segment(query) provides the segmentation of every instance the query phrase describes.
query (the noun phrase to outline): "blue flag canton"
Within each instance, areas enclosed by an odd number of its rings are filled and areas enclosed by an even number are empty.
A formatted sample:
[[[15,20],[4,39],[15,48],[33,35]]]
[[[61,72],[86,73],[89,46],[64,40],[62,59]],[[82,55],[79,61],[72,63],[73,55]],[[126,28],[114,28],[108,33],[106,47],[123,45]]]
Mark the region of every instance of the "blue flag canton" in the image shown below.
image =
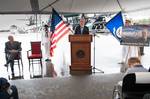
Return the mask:
[[[56,9],[52,9],[52,14],[51,27],[51,32],[54,33],[57,23],[58,25],[62,20],[62,19],[59,15],[55,10]]]
[[[120,11],[116,16],[113,17],[110,21],[106,23],[106,27],[109,29],[113,36],[117,38],[119,40],[121,40],[121,36],[120,38],[118,32],[121,30],[124,25],[123,21],[122,14]]]

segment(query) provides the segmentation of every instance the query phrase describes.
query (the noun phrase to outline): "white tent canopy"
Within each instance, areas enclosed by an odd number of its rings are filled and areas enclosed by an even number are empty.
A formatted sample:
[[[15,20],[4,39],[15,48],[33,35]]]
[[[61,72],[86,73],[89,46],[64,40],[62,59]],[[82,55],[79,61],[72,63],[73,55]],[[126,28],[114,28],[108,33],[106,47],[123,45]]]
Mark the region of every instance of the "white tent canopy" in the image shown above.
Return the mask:
[[[0,14],[28,14],[43,13],[47,13],[47,14],[51,13],[51,11],[52,7],[56,9],[58,12],[65,13],[98,13],[102,14],[107,13],[115,13],[119,11],[121,11],[121,9],[127,13],[132,15],[133,14],[137,14],[147,16],[150,16],[150,0],[0,0]],[[139,17],[137,15],[135,16]]]
[[[0,0],[0,13],[32,13],[35,11],[41,11],[44,7],[45,9],[41,12],[51,12],[51,7],[46,7],[49,5],[51,5],[60,12],[62,12],[67,13],[65,12],[72,13],[94,13],[111,12],[116,12],[121,10],[117,1],[117,0]],[[136,11],[141,10],[150,9],[150,1],[148,0],[118,0],[121,6],[123,9],[124,10],[128,12],[132,11]]]

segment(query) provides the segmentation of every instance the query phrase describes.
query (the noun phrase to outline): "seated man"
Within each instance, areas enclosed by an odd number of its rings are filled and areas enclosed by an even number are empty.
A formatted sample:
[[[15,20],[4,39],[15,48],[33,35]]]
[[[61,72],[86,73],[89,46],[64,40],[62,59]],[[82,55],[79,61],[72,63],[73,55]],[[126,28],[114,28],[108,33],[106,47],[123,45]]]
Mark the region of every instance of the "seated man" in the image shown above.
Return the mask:
[[[148,72],[148,70],[141,65],[141,60],[140,62],[139,58],[135,57],[131,57],[130,59],[129,57],[128,64],[128,68],[126,72],[126,74],[130,73],[141,72]]]
[[[124,75],[124,77],[128,74],[134,73],[137,72],[148,72],[148,70],[147,69],[142,66],[144,65],[141,65],[141,62],[138,57],[132,57],[128,59],[128,68]],[[124,82],[120,81],[116,84],[118,85],[115,85],[114,91],[117,92],[118,92],[121,87],[122,87],[122,83]],[[116,96],[115,94],[114,97]]]
[[[19,99],[18,92],[18,91],[15,85],[10,85],[10,84],[7,80],[7,79],[1,77],[0,80],[0,99]]]
[[[14,41],[14,40],[13,36],[8,36],[8,39],[9,41],[5,43],[5,48],[6,58],[6,62],[5,66],[7,67],[10,62],[11,72],[12,70],[12,76],[14,76],[14,60],[18,55],[19,53],[22,49],[20,43],[18,41]]]
[[[148,70],[146,68],[145,69],[141,63],[140,59],[137,57],[132,57],[128,59],[128,68],[125,73],[124,76],[131,73],[140,72],[148,72]],[[122,85],[122,81],[121,82],[120,80],[119,85]]]

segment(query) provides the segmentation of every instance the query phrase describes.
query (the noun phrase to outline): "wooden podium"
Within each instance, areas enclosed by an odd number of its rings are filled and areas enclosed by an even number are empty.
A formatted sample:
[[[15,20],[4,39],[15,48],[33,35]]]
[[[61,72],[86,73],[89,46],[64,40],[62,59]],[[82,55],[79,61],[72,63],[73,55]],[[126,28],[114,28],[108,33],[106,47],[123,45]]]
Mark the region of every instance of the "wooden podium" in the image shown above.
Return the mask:
[[[75,72],[80,72],[78,71],[82,72],[87,73],[92,73],[91,58],[91,49],[92,35],[88,35],[84,34],[85,35],[69,35],[69,42],[71,42],[71,61],[70,72],[71,74]]]

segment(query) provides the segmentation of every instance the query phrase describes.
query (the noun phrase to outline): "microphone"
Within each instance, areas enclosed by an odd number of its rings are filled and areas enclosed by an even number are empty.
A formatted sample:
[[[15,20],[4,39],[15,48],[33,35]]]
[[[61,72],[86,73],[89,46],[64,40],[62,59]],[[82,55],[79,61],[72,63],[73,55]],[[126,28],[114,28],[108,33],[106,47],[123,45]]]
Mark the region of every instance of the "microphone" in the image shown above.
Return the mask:
[[[96,30],[92,30],[91,34],[92,32],[92,36],[93,35],[97,37],[99,37],[96,33],[98,32]]]

